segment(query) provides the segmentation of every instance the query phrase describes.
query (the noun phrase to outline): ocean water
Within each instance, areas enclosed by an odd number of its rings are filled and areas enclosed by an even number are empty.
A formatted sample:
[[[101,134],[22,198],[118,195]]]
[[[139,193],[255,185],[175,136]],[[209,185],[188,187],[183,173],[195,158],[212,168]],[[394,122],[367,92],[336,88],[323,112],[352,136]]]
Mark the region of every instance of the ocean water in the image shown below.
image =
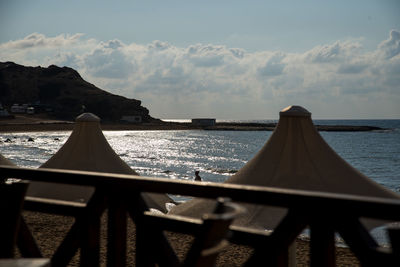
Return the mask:
[[[199,170],[203,181],[223,182],[238,170],[259,151],[273,133],[269,131],[211,131],[189,130],[186,131],[104,131],[104,135],[112,147],[121,158],[141,175],[174,179],[193,180],[195,171]],[[332,148],[343,158],[355,168],[378,183],[395,192],[400,192],[400,120],[316,120],[313,124],[326,125],[360,125],[377,126],[389,129],[382,131],[360,132],[320,132],[321,135]],[[52,132],[0,133],[0,153],[17,165],[23,167],[37,168],[55,154],[68,138],[71,132],[61,131]],[[374,234],[379,243],[388,244],[384,231],[380,230]],[[274,122],[270,120],[266,121],[250,121],[253,122]],[[29,142],[28,138],[33,138],[34,142]],[[5,142],[8,138],[12,142]]]
[[[273,132],[267,131],[209,131],[189,130],[187,131],[104,131],[105,136],[110,144],[119,156],[141,175],[148,176],[162,177],[172,179],[193,179],[195,170],[199,170],[204,181],[223,182],[238,170],[261,149]],[[359,132],[319,132],[322,136],[333,149],[350,164],[361,172],[382,185],[396,192],[400,192],[400,120],[316,120],[313,124],[348,125],[362,125],[377,126],[390,129],[385,131]],[[36,168],[48,160],[63,145],[70,135],[69,131],[59,131],[57,132],[0,133],[0,153],[19,166]],[[28,138],[33,138],[34,142],[29,142]],[[5,142],[8,138],[12,142]],[[256,121],[260,122],[272,122],[270,121]]]

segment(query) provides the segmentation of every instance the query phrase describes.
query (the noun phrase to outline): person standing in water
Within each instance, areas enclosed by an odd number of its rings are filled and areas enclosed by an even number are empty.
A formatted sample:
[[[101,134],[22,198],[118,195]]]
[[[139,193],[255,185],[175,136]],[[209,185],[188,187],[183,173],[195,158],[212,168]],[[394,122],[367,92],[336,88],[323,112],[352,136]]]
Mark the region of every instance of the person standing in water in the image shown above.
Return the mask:
[[[195,171],[195,179],[193,180],[198,181],[202,181],[201,177],[199,175],[199,171]]]

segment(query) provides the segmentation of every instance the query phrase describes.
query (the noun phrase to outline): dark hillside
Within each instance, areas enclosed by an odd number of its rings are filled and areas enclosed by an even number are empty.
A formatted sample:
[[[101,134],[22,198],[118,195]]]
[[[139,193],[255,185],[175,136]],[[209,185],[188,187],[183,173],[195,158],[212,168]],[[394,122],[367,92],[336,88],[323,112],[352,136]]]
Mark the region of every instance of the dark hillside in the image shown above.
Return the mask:
[[[149,110],[141,106],[141,101],[120,96],[115,95],[98,88],[82,79],[78,72],[71,68],[52,65],[47,68],[39,67],[27,67],[10,62],[0,62],[0,103],[8,109],[15,103],[22,104],[26,103],[35,106],[36,112],[43,112],[47,110],[48,114],[57,119],[63,119],[72,120],[83,111],[82,107],[84,106],[86,112],[91,112],[99,116],[103,121],[116,122],[120,120],[123,115],[141,115],[143,122],[148,122],[154,119],[149,116]]]

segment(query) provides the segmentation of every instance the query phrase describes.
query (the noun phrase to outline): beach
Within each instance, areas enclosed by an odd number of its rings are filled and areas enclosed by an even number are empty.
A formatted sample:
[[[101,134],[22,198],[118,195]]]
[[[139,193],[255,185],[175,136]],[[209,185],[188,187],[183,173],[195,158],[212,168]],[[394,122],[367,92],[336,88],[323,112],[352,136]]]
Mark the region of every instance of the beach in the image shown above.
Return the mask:
[[[242,162],[248,159],[259,149],[269,133],[246,132],[240,133],[235,133],[191,131],[179,131],[169,134],[165,131],[148,133],[144,132],[131,133],[111,132],[104,132],[109,141],[119,154],[136,170],[145,175],[154,176],[162,175],[169,177],[174,175],[186,179],[186,171],[190,180],[191,169],[187,170],[188,161],[187,157],[177,162],[178,155],[172,155],[173,148],[179,147],[180,149],[177,153],[182,157],[182,151],[187,151],[189,159],[194,158],[199,159],[201,154],[208,160],[211,154],[205,149],[216,148],[217,141],[221,142],[218,157],[223,158],[222,162],[233,163],[237,158],[229,158],[234,154],[244,156],[237,166],[223,165],[217,171],[214,166],[202,167],[202,178],[209,179],[214,178],[218,175],[225,177],[224,169],[230,176],[233,170],[237,170]],[[30,154],[35,155],[35,162],[26,167],[37,167],[45,161],[51,155],[57,151],[62,142],[56,140],[60,139],[65,141],[70,133],[50,133],[50,131],[70,131],[73,127],[73,122],[45,122],[41,121],[27,124],[23,122],[9,125],[10,129],[15,126],[14,131],[22,133],[10,135],[13,140],[10,144],[4,143],[4,150],[9,158],[14,159],[18,166],[26,164],[22,159],[18,161],[17,154],[8,153],[17,148],[25,148],[22,153],[25,157]],[[73,218],[33,212],[24,211],[24,216],[45,257],[50,257],[59,244],[73,222]],[[251,249],[243,246],[232,245],[218,258],[218,266],[240,266],[251,254]],[[298,239],[296,242],[297,248],[296,254],[297,266],[309,266],[309,243],[305,240]],[[359,266],[358,262],[349,249],[340,247],[336,250],[337,266]],[[184,255],[190,245],[190,237],[177,234],[170,234],[171,241],[181,257]],[[134,245],[135,235],[135,229],[133,223],[129,223],[128,240],[128,263],[133,265],[135,249]],[[104,215],[102,219],[103,224],[101,242],[102,260],[103,266],[105,261],[106,233],[106,218]],[[353,144],[354,140],[363,139],[353,135],[339,135],[337,140],[341,140],[343,144]],[[35,142],[26,142],[26,136],[33,135],[30,131],[49,131],[44,135],[37,134],[34,136]],[[156,163],[165,162],[166,157],[171,157],[171,161],[162,166],[146,166],[147,162]],[[388,135],[379,133],[372,133],[370,139],[376,141],[378,136],[388,141]],[[242,149],[254,142],[254,148],[248,151],[238,150],[236,154],[232,152],[238,148]],[[77,266],[80,258],[75,257],[70,266]],[[143,148],[140,144],[146,144],[149,154],[143,154]],[[121,130],[123,125],[112,125],[114,130]],[[361,162],[366,162],[365,158],[357,155]],[[346,137],[351,138],[352,142],[342,140]],[[184,145],[191,140],[196,140],[196,142],[188,143],[186,149]],[[174,169],[180,163],[182,170]],[[160,144],[159,140],[169,140]],[[42,152],[46,157],[38,157]],[[206,160],[200,164],[210,164]],[[228,138],[226,142],[222,143],[223,138]],[[244,137],[243,141],[234,144]],[[336,134],[326,136],[332,138]],[[150,169],[153,173],[145,173]],[[117,142],[123,142],[123,147]],[[392,148],[394,142],[389,142]],[[156,154],[156,148],[161,150]],[[216,158],[211,161],[215,164]],[[127,125],[131,127],[140,125]],[[105,125],[100,126],[105,130]],[[193,147],[196,143],[199,147]],[[159,126],[153,125],[154,129]],[[224,155],[225,151],[229,157]],[[43,147],[45,143],[48,147]],[[228,149],[228,145],[233,147]],[[40,147],[40,151],[35,150]],[[377,154],[368,152],[368,154]],[[163,147],[164,144],[169,146]],[[197,166],[201,166],[196,162]]]
[[[24,211],[23,215],[42,252],[44,257],[51,257],[55,250],[57,248],[74,221],[74,217],[69,217],[57,215],[47,214],[36,212]],[[252,249],[248,247],[230,244],[219,256],[217,262],[217,266],[231,267],[234,266],[240,266],[252,255]],[[174,233],[166,233],[173,247],[176,251],[180,259],[182,259],[190,246],[193,239],[192,237]],[[361,266],[349,248],[336,247],[336,266]],[[128,230],[127,234],[128,238],[127,255],[128,266],[135,266],[135,227],[131,219],[128,219]],[[296,258],[297,266],[309,266],[309,242],[307,241],[298,239],[296,242]],[[100,257],[101,266],[105,266],[106,262],[107,218],[105,212],[101,219],[102,223],[100,244],[101,259]],[[79,258],[77,253],[68,266],[79,266]]]

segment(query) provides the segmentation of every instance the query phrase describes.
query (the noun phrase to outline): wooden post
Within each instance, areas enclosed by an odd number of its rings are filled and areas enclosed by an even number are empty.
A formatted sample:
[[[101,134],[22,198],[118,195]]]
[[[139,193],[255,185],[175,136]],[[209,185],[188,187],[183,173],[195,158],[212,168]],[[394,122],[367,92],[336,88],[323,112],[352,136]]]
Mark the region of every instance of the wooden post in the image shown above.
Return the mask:
[[[11,184],[0,182],[0,213],[2,218],[0,220],[0,258],[13,258],[14,254],[14,250],[17,238],[20,221],[21,213],[22,208],[25,194],[29,183],[24,182],[12,183]]]
[[[86,266],[84,267],[95,266],[99,266],[100,252],[100,217],[93,217],[89,216],[82,222],[81,229],[81,251],[80,266]]]
[[[117,198],[117,195],[113,195],[110,199],[109,203],[108,212],[108,241],[107,248],[107,267],[113,267],[126,266],[126,247],[127,237],[126,239],[127,231],[127,221],[126,210],[123,203],[120,198]]]
[[[78,218],[76,219],[80,221],[81,229],[81,249],[80,266],[99,266],[100,254],[100,223],[100,218],[106,207],[107,203],[107,196],[104,190],[97,188],[95,192],[88,204],[84,214],[83,214]]]
[[[335,232],[327,222],[322,220],[317,221],[319,222],[312,222],[310,226],[310,266],[313,267],[325,266],[328,267],[335,267],[335,241],[334,236]]]
[[[391,242],[392,251],[393,261],[393,266],[400,266],[400,228],[398,227],[389,227],[388,230],[389,237]]]

